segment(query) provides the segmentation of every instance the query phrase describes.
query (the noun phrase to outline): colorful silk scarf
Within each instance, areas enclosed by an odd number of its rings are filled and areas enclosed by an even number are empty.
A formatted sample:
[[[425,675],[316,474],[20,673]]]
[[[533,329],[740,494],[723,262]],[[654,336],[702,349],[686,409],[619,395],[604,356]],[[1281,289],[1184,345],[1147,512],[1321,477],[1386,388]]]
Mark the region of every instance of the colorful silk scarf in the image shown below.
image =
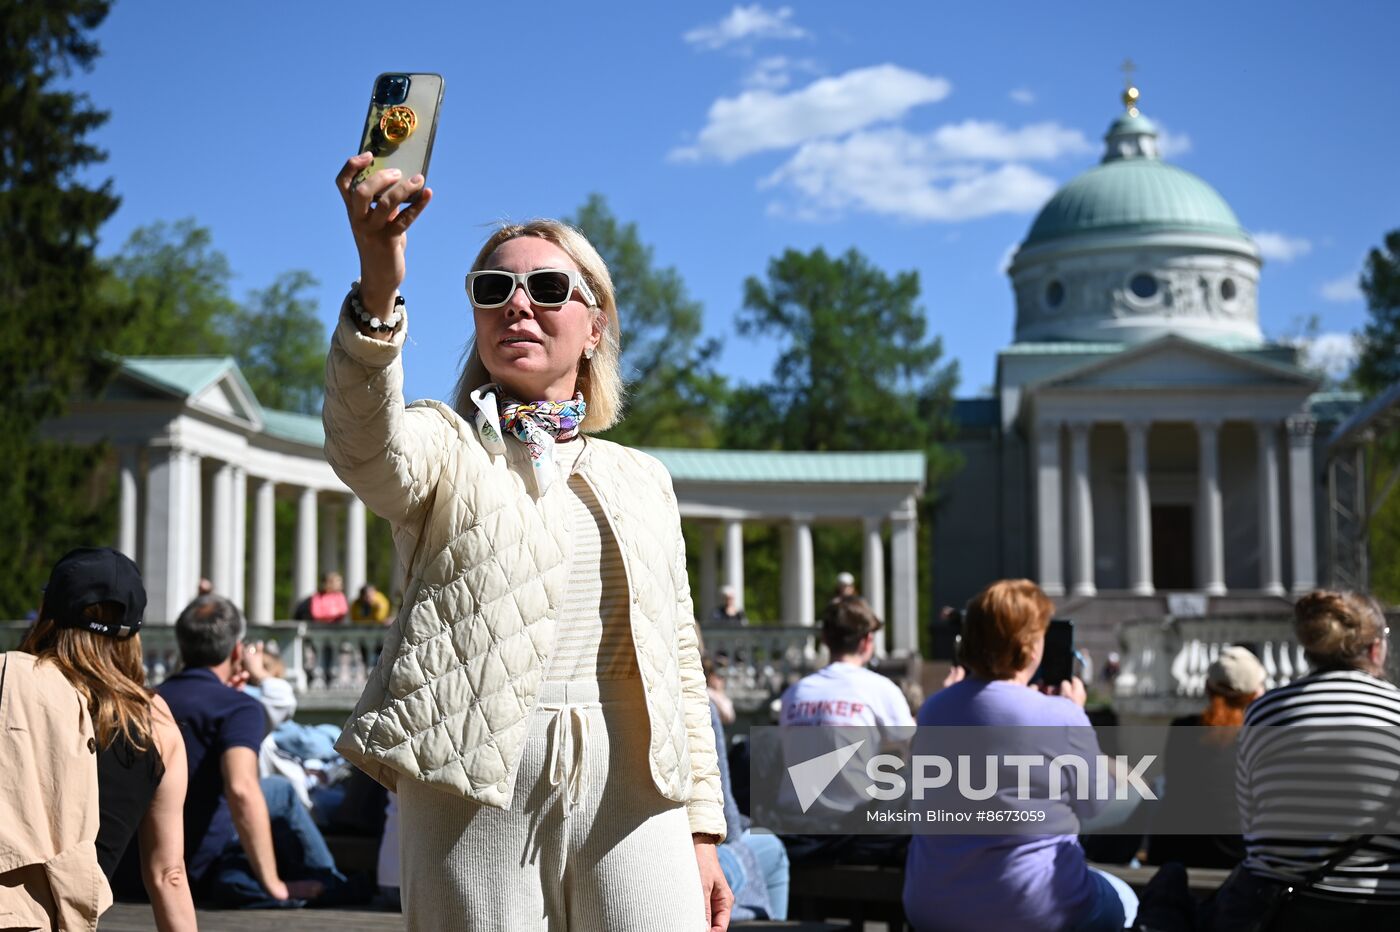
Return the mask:
[[[476,425],[484,443],[491,452],[505,453],[503,435],[508,434],[517,438],[525,446],[531,462],[538,492],[543,495],[558,474],[553,455],[554,443],[570,440],[578,436],[586,411],[586,402],[580,392],[569,402],[544,402],[522,403],[507,397],[494,382],[472,392],[471,398],[477,408]]]

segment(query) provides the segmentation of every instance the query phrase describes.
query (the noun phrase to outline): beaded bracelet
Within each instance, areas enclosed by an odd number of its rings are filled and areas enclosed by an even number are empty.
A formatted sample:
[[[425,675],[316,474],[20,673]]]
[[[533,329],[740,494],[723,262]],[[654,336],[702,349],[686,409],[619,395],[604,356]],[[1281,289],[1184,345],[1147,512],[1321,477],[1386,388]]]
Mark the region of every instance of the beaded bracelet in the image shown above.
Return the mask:
[[[399,310],[405,306],[405,299],[400,295],[396,295],[394,301],[394,310],[383,320],[372,316],[364,309],[360,295],[360,285],[358,281],[352,283],[349,299],[349,309],[353,319],[361,329],[376,333],[393,331],[403,319],[403,315]]]

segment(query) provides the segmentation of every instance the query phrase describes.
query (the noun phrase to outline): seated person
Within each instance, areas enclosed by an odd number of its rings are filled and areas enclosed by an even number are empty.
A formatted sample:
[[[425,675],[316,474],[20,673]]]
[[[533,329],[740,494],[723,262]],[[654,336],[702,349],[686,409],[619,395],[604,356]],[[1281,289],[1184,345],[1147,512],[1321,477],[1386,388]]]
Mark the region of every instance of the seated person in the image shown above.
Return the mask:
[[[213,595],[199,597],[182,611],[175,627],[184,670],[168,678],[157,690],[168,704],[183,734],[188,761],[189,784],[185,809],[186,861],[197,899],[235,907],[301,906],[345,884],[320,834],[287,780],[277,777],[259,778],[258,754],[267,730],[263,705],[230,684],[243,681],[244,619],[229,600]]]
[[[362,624],[387,624],[390,620],[391,607],[387,597],[372,584],[366,583],[361,588],[354,602],[351,603],[349,610],[351,623]]]
[[[829,651],[831,662],[825,667],[799,680],[782,693],[780,726],[860,726],[884,729],[913,727],[914,720],[904,694],[892,680],[867,668],[875,652],[875,640],[883,624],[860,596],[850,595],[833,599],[822,612],[821,636]],[[789,859],[794,864],[844,863],[849,864],[902,864],[909,836],[831,835],[783,835]],[[822,793],[822,804],[835,809],[847,807],[850,812],[869,805],[870,799],[837,781]]]
[[[1191,806],[1197,823],[1207,819],[1223,826],[1235,823],[1235,744],[1248,706],[1263,694],[1266,673],[1260,661],[1246,648],[1232,645],[1224,647],[1207,671],[1205,687],[1208,701],[1205,711],[1174,720],[1168,736],[1164,757],[1165,785],[1162,806],[1153,825],[1166,828],[1183,823],[1177,807]],[[1237,832],[1208,835],[1189,835],[1155,832],[1148,839],[1148,864],[1159,865],[1173,860],[1192,867],[1232,868],[1244,857],[1243,838]],[[1210,818],[1209,813],[1220,813],[1218,820]]]
[[[1136,899],[1126,884],[1090,868],[1075,834],[944,835],[916,834],[909,846],[903,900],[910,923],[918,930],[981,930],[993,926],[1007,929],[1112,930],[1127,927],[1136,915]],[[1084,756],[1098,756],[1099,750],[1084,709],[1087,693],[1078,678],[1054,686],[1055,695],[1048,695],[1030,685],[1041,660],[1054,605],[1030,580],[1003,580],[990,585],[970,601],[963,622],[962,657],[967,675],[927,699],[917,716],[919,726],[1069,726],[1043,729],[1047,746],[1040,752],[1049,759],[1060,753],[1066,740],[1080,742]],[[1095,814],[1104,804],[1073,798],[1069,805],[1081,819]],[[997,794],[1015,794],[1015,782],[1008,782]],[[1041,739],[1023,728],[1028,741]]]
[[[105,548],[77,548],[61,558],[51,571],[38,620],[28,631],[20,648],[61,672],[86,700],[96,738],[100,828],[96,840],[98,863],[114,890],[119,890],[118,867],[133,838],[139,839],[139,873],[153,905],[155,925],[161,929],[194,928],[195,912],[184,867],[185,756],[181,734],[165,702],[146,688],[140,632],[147,595],[137,565],[122,553]]]

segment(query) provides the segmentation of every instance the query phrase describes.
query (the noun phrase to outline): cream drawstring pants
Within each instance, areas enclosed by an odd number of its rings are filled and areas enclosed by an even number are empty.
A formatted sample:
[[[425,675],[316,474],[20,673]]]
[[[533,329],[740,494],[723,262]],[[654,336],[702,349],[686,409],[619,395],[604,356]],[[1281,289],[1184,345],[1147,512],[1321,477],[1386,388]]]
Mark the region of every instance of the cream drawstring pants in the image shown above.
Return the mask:
[[[408,931],[479,932],[705,932],[704,904],[685,806],[661,797],[650,776],[646,741],[650,733],[641,682],[633,679],[543,684],[541,699],[534,712],[509,811],[470,801],[406,778],[399,780],[402,869],[402,904]]]

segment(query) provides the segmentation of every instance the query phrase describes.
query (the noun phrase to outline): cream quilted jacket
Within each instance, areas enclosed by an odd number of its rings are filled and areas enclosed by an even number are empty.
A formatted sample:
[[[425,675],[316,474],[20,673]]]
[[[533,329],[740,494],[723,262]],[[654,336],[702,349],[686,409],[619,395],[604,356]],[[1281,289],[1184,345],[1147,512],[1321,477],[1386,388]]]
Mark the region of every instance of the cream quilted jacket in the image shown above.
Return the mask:
[[[401,610],[336,749],[391,789],[401,773],[488,805],[509,807],[529,725],[555,638],[555,622],[565,596],[571,545],[562,482],[538,498],[524,446],[510,441],[505,456],[488,453],[470,423],[441,401],[403,402],[401,352],[407,325],[387,343],[362,336],[342,317],[331,342],[323,416],[328,463],[369,508],[392,523],[399,559],[409,572]],[[686,804],[692,832],[725,834],[719,774],[677,508],[669,475],[658,461],[633,449],[589,438],[577,469],[597,494],[623,554],[632,603],[631,628],[650,721],[649,756],[651,777],[662,796]]]

